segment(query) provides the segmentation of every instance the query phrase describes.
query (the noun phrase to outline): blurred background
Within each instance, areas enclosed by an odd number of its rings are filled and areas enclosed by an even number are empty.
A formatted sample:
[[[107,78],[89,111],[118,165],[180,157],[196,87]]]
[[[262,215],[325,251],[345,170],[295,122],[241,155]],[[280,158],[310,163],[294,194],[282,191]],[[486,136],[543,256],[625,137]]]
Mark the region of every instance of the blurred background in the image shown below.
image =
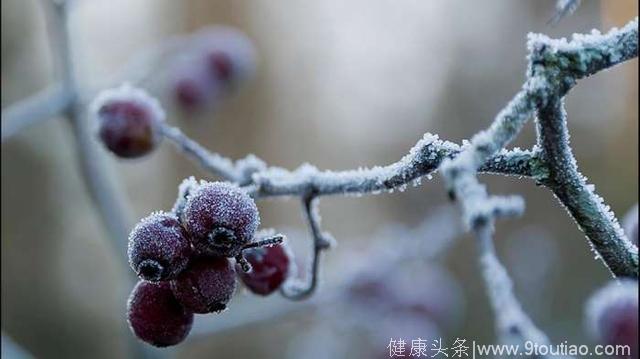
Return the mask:
[[[210,149],[235,159],[254,153],[270,164],[292,169],[307,161],[323,169],[346,169],[396,162],[427,131],[457,143],[486,127],[519,89],[524,80],[527,32],[540,32],[555,37],[624,25],[639,13],[636,1],[584,1],[575,13],[555,26],[547,25],[556,5],[554,1],[419,1],[265,1],[74,0],[70,18],[77,75],[87,88],[108,82],[133,56],[170,38],[216,24],[234,26],[254,42],[258,59],[254,76],[205,112],[187,113],[174,109],[159,80],[147,82],[147,91],[160,97],[169,111],[167,120]],[[190,339],[174,348],[150,353],[185,358],[312,358],[369,357],[386,350],[390,336],[438,335],[451,345],[456,337],[487,343],[494,342],[493,319],[478,270],[473,238],[458,231],[460,218],[448,201],[439,176],[402,192],[372,196],[323,198],[320,208],[324,226],[340,243],[326,255],[323,270],[325,276],[316,298],[306,303],[288,303],[277,297],[259,298],[240,290],[229,310],[220,315],[198,316]],[[39,358],[105,358],[138,356],[131,349],[131,334],[126,326],[125,303],[132,285],[125,249],[113,247],[81,179],[69,124],[59,118],[31,128],[2,144],[2,334]],[[584,299],[608,280],[609,274],[594,257],[583,235],[549,191],[528,180],[482,176],[493,193],[522,193],[528,206],[523,218],[498,223],[496,240],[500,256],[514,279],[516,293],[533,319],[555,342],[589,343],[583,324]],[[581,82],[567,99],[571,139],[581,169],[620,218],[638,201],[638,62],[634,60]],[[408,294],[449,304],[426,325],[410,328],[392,319],[390,331],[381,313],[359,313],[335,295],[361,267],[374,271],[387,252],[403,246],[408,237],[422,243],[452,242],[397,272],[388,281],[403,281]],[[2,0],[2,108],[49,85],[55,76],[44,10],[39,0]],[[166,144],[142,160],[121,161],[103,151],[112,175],[131,207],[131,225],[151,211],[171,209],[180,182],[184,177],[212,178]],[[287,234],[302,265],[310,245],[298,200],[259,201],[263,227],[273,227]],[[529,148],[534,142],[534,127],[530,122],[514,145]],[[168,67],[160,66],[152,72],[162,78]],[[372,339],[363,326],[384,334]],[[265,318],[265,312],[274,317],[251,324],[253,318]]]

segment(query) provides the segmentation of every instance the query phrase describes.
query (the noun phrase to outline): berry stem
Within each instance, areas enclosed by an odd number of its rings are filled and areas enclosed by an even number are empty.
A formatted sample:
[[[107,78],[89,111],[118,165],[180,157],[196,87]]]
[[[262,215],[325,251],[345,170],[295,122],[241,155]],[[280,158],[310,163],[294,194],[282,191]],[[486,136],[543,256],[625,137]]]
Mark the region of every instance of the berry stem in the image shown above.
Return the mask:
[[[274,235],[269,237],[258,241],[249,243],[244,246],[243,249],[244,250],[259,247],[272,245],[282,243],[285,237],[284,235],[280,234],[276,234]]]

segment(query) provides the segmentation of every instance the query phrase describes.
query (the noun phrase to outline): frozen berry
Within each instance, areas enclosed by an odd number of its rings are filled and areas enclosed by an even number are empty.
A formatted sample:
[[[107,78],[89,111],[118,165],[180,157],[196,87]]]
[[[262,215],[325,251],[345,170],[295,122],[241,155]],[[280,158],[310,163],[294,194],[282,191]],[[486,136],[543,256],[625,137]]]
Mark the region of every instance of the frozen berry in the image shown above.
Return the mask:
[[[253,199],[237,186],[228,183],[218,182],[202,182],[198,188],[190,195],[185,206],[183,215],[185,226],[190,234],[192,242],[197,251],[203,254],[231,257],[238,256],[246,245],[250,242],[259,224],[259,216],[257,207]]]
[[[132,291],[127,304],[127,316],[130,328],[139,339],[158,347],[164,347],[177,344],[184,340],[191,328],[193,321],[193,314],[184,308],[174,296],[167,282],[152,283],[140,280]]]
[[[637,246],[638,244],[638,223],[639,219],[638,208],[638,204],[634,205],[624,217],[623,224],[625,233],[631,242]]]
[[[185,111],[194,111],[203,109],[214,103],[219,96],[219,84],[215,81],[211,81],[207,66],[202,54],[196,52],[182,58],[175,65],[172,70],[173,82],[172,87],[173,95],[177,104]]]
[[[631,357],[637,357],[638,353],[638,284],[636,280],[628,279],[624,279],[619,282],[613,281],[595,293],[591,298],[587,304],[587,318],[590,331],[599,342],[609,345],[629,345],[631,352]]]
[[[250,272],[240,272],[240,278],[247,288],[254,293],[265,296],[270,294],[280,287],[289,276],[290,268],[292,264],[290,252],[285,243],[274,245],[249,249],[244,252],[244,257],[251,266]]]
[[[143,91],[125,84],[118,88],[104,91],[94,100],[91,106],[92,116],[97,121],[99,138],[108,149],[116,155],[123,158],[133,158],[142,156],[153,150],[162,138],[160,132],[161,123],[164,121],[165,115],[158,102]]]
[[[251,76],[255,70],[255,51],[252,43],[244,34],[237,30],[229,27],[216,26],[201,30],[195,37],[196,46],[202,50],[210,77],[224,87],[232,87]]]
[[[180,274],[176,279],[171,282],[171,287],[176,298],[187,308],[196,313],[205,313],[218,312],[224,310],[231,299],[236,287],[236,275],[233,265],[229,259],[221,257],[201,257],[194,260],[187,269]]]
[[[192,252],[187,234],[176,217],[172,214],[166,213],[154,213],[147,217],[137,224],[129,236],[128,255],[130,265],[140,278],[150,281],[168,280],[176,277],[187,265]]]

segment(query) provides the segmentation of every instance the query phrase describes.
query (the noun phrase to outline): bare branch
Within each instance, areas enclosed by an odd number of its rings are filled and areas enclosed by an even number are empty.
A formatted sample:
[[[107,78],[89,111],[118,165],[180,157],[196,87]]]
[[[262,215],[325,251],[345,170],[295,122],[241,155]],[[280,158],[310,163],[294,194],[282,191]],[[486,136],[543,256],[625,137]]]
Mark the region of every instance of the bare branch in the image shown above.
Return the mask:
[[[624,237],[616,220],[587,187],[577,168],[569,147],[565,118],[562,112],[561,99],[575,84],[579,79],[637,56],[637,18],[621,30],[613,30],[609,34],[575,35],[571,43],[564,40],[552,40],[542,35],[529,35],[530,62],[527,80],[523,88],[499,114],[489,128],[476,134],[472,139],[470,145],[454,158],[443,161],[442,172],[452,197],[459,200],[467,226],[475,232],[479,244],[482,264],[485,273],[484,277],[494,309],[498,333],[501,337],[522,342],[529,340],[547,342],[546,336],[535,327],[527,315],[523,312],[512,291],[512,284],[504,268],[497,259],[493,246],[492,235],[495,218],[520,213],[524,208],[522,199],[489,196],[484,185],[480,184],[476,177],[478,170],[492,156],[506,147],[517,135],[537,107],[541,113],[541,119],[538,123],[539,143],[545,153],[544,159],[538,166],[547,167],[546,176],[537,177],[544,184],[554,184],[549,180],[560,176],[559,192],[568,195],[558,196],[564,205],[568,207],[595,246],[602,245],[604,252],[603,259],[615,274],[637,277],[637,252]],[[546,153],[548,147],[554,152]]]
[[[18,133],[28,127],[58,116],[70,105],[73,100],[73,94],[61,85],[57,84],[49,87],[27,98],[6,107],[2,112],[1,142],[4,142]]]
[[[542,154],[549,165],[550,177],[542,183],[551,189],[560,202],[565,206],[587,237],[592,248],[603,262],[615,276],[638,277],[638,256],[637,247],[630,242],[621,228],[615,216],[602,198],[595,194],[593,186],[588,184],[585,177],[580,173],[569,143],[569,136],[567,126],[567,119],[562,98],[558,99],[539,109],[537,124],[540,146],[543,150]]]
[[[294,279],[289,281],[281,288],[280,292],[285,298],[293,300],[302,300],[311,296],[317,287],[319,280],[319,265],[321,252],[331,247],[334,240],[330,234],[321,230],[320,223],[321,219],[317,209],[318,199],[314,194],[308,194],[303,197],[302,201],[305,215],[311,232],[313,242],[312,253],[309,260],[309,269],[304,282],[299,280]]]

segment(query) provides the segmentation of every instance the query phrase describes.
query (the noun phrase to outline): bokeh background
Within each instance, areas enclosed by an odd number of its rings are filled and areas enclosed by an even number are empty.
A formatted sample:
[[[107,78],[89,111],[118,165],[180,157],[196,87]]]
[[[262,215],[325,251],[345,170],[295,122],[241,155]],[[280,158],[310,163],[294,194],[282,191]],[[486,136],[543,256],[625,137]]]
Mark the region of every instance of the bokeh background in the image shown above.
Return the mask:
[[[75,0],[70,20],[79,80],[88,87],[106,82],[137,53],[176,34],[185,34],[214,23],[235,26],[253,40],[259,59],[255,76],[211,111],[194,116],[172,111],[168,119],[210,149],[236,159],[253,152],[271,164],[292,169],[307,161],[323,169],[345,169],[395,162],[427,131],[458,143],[486,126],[523,84],[527,32],[541,32],[554,37],[623,25],[639,13],[636,1],[585,1],[575,14],[554,26],[546,25],[554,10],[555,1],[384,1],[263,1]],[[124,316],[125,302],[131,287],[129,268],[123,264],[125,248],[113,248],[80,177],[70,127],[61,118],[30,128],[2,145],[2,333],[38,358],[96,358],[135,357]],[[584,300],[608,280],[608,272],[596,261],[583,236],[549,191],[527,180],[482,176],[494,193],[522,193],[528,208],[523,218],[499,223],[496,238],[499,253],[514,278],[516,293],[536,323],[557,342],[589,344],[583,321]],[[371,347],[361,347],[350,335],[326,336],[337,316],[317,315],[334,307],[335,302],[287,303],[277,297],[264,299],[240,292],[230,310],[218,316],[196,319],[197,335],[175,348],[146,354],[184,358],[325,358],[345,356],[344,346],[351,357],[368,357]],[[638,201],[638,64],[636,60],[582,81],[567,99],[572,144],[582,170],[620,218]],[[374,266],[365,249],[372,243],[385,242],[392,251],[398,237],[388,226],[424,229],[415,232],[416,240],[428,241],[440,231],[460,224],[438,177],[395,194],[359,197],[328,197],[320,203],[324,225],[341,243],[326,256],[320,297],[336,289],[345,278],[345,262],[356,261]],[[54,80],[52,59],[42,3],[34,0],[2,0],[2,107],[44,88]],[[185,177],[212,178],[167,145],[140,161],[119,161],[104,153],[113,178],[131,206],[131,223],[154,210],[171,208],[179,182]],[[452,342],[455,337],[493,343],[493,321],[478,269],[473,238],[462,233],[446,251],[426,261],[447,273],[440,277],[456,284],[461,301],[455,325],[441,327],[442,337]],[[263,227],[274,227],[288,234],[298,257],[304,258],[309,243],[297,200],[260,201]],[[241,325],[245,319],[289,307],[293,311],[253,325]],[[534,127],[530,123],[514,145],[528,147],[534,143]],[[425,272],[410,269],[402,272],[423,289]],[[439,225],[421,226],[428,218],[438,218]],[[374,328],[379,324],[374,317],[362,320]],[[384,349],[389,341],[381,340],[370,345]],[[160,96],[163,90],[152,86],[147,90]],[[434,295],[444,289],[434,284]],[[454,214],[436,217],[444,210]],[[207,335],[208,326],[218,331]]]

